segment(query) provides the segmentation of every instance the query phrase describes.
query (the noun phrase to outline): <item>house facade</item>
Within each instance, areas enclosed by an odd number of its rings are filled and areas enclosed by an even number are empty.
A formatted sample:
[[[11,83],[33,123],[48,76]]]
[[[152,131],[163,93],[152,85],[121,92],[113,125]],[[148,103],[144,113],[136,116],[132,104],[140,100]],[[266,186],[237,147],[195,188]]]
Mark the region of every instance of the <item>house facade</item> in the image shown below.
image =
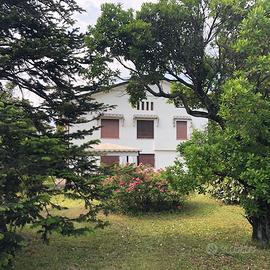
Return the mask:
[[[108,92],[101,92],[92,96],[99,102],[111,105],[117,105],[114,109],[103,114],[93,125],[102,126],[91,137],[85,139],[99,139],[101,143],[96,150],[99,154],[101,162],[106,164],[119,163],[140,163],[149,164],[156,168],[163,168],[172,164],[177,157],[176,147],[180,143],[190,139],[192,132],[196,129],[204,129],[208,123],[206,119],[191,117],[184,108],[177,108],[172,104],[168,102],[168,99],[156,97],[150,94],[147,95],[147,100],[138,103],[136,108],[133,108],[129,102],[129,96],[126,92],[126,86],[122,85],[112,89]],[[168,82],[163,82],[163,89],[169,91],[170,86]],[[79,128],[85,128],[84,125]]]

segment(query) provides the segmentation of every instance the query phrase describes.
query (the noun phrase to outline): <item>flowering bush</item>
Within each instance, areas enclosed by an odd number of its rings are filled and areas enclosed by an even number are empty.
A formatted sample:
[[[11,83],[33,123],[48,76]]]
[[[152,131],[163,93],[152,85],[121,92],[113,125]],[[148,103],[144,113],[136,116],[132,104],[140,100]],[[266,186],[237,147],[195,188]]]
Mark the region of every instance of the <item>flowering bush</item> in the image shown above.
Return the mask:
[[[213,181],[208,191],[211,195],[213,197],[218,200],[221,200],[223,203],[228,204],[240,204],[240,200],[241,196],[244,196],[244,190],[243,186],[236,181],[228,177],[225,178],[214,181]]]
[[[104,180],[104,185],[108,187],[112,190],[112,203],[115,209],[124,212],[136,212],[159,211],[181,208],[183,200],[183,195],[178,192],[174,187],[176,186],[165,178],[165,171],[161,170],[157,171],[150,167],[141,164],[138,166],[127,164],[129,165],[115,166],[112,169],[111,175]]]

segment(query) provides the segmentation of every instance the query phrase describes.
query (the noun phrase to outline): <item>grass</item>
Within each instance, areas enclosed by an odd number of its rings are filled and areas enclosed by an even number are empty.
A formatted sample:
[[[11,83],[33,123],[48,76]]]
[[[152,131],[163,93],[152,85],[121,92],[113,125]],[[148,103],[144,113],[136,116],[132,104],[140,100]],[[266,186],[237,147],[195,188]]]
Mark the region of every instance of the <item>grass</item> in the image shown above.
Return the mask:
[[[28,229],[24,233],[29,240],[29,245],[16,257],[15,270],[21,270],[55,270],[100,269],[104,270],[151,269],[159,270],[170,269],[205,269],[209,270],[246,269],[270,269],[270,250],[256,248],[250,241],[250,227],[243,215],[242,208],[235,206],[226,206],[202,195],[196,195],[189,200],[183,210],[178,213],[151,214],[139,216],[110,215],[108,219],[112,225],[104,229],[97,230],[93,233],[77,238],[73,237],[63,238],[58,235],[53,235],[49,246],[43,244],[33,232]],[[67,214],[74,214],[82,209],[81,205],[68,202],[72,207]]]

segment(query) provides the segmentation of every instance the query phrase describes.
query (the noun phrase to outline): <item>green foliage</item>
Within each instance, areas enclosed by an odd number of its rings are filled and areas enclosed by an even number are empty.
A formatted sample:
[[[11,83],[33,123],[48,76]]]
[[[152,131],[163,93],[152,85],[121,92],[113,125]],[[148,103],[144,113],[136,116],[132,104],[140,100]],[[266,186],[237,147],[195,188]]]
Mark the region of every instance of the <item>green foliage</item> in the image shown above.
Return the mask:
[[[102,200],[104,194],[97,172],[93,175],[96,170],[95,159],[91,158],[84,148],[73,145],[64,137],[66,133],[54,131],[46,121],[41,118],[39,123],[42,128],[38,130],[32,118],[34,111],[27,111],[26,108],[31,108],[29,103],[16,100],[5,94],[1,94],[0,99],[0,193],[1,202],[0,215],[1,220],[0,225],[1,232],[0,247],[2,268],[7,268],[15,252],[22,244],[22,237],[18,234],[18,230],[28,224],[35,224],[44,241],[48,242],[48,235],[55,230],[63,235],[80,234],[89,229],[78,229],[74,227],[74,221],[94,221],[98,225],[104,225],[101,220],[96,219],[96,215],[103,207],[102,203],[98,205],[93,204],[94,199]],[[68,198],[85,200],[86,213],[70,219],[60,215],[54,215],[51,210],[56,209],[60,210],[64,208],[53,200],[54,196],[62,194]],[[62,189],[57,188],[54,178],[64,178],[67,182],[72,184]]]
[[[226,119],[226,128],[223,130],[214,125],[210,127],[207,134],[194,133],[193,140],[181,147],[183,153],[187,154],[188,160],[193,156],[192,161],[196,162],[198,166],[192,165],[189,168],[198,175],[202,172],[200,177],[202,181],[208,181],[209,175],[213,181],[212,175],[218,176],[229,175],[235,179],[242,181],[249,182],[253,172],[260,168],[261,173],[257,176],[262,180],[257,179],[248,184],[259,184],[264,178],[267,179],[268,171],[267,161],[269,156],[267,143],[269,136],[269,101],[263,98],[260,93],[254,93],[250,85],[243,79],[235,79],[227,82],[222,100],[222,105],[220,114]],[[194,160],[195,154],[198,154],[198,158]],[[259,167],[255,166],[257,163]],[[261,190],[256,188],[257,191]]]
[[[13,259],[13,254],[15,254],[15,252],[25,246],[25,242],[24,240],[19,234],[11,233],[6,232],[5,234],[1,234],[0,240],[0,269],[9,269],[7,268],[11,267],[11,263]]]
[[[56,0],[21,1],[5,0],[0,2],[0,269],[8,269],[17,250],[23,243],[18,230],[28,224],[38,226],[38,231],[47,243],[50,232],[56,231],[64,235],[78,234],[86,230],[76,228],[73,223],[79,221],[93,222],[98,226],[103,226],[104,222],[97,218],[97,213],[105,207],[101,200],[106,196],[100,183],[100,174],[96,167],[95,162],[87,150],[94,141],[81,144],[79,140],[91,135],[96,128],[89,124],[89,128],[79,131],[72,126],[84,123],[89,123],[92,119],[86,119],[86,114],[97,115],[105,111],[108,107],[92,100],[91,92],[100,90],[101,86],[108,84],[108,78],[104,76],[100,78],[86,72],[85,65],[90,63],[83,55],[84,38],[74,26],[73,13],[82,11],[74,0],[54,1]],[[61,211],[57,214],[53,214],[53,209],[64,209],[52,199],[57,195],[62,195],[68,198],[84,200],[85,213],[71,219],[64,216]],[[54,179],[64,179],[68,182],[65,188],[59,189],[55,184]],[[30,96],[39,101],[33,104],[26,100],[24,96]],[[87,75],[85,85],[81,84],[83,75]],[[13,92],[21,98],[16,99],[9,94]],[[94,200],[100,200],[101,204],[95,204]]]
[[[130,96],[129,101],[133,107],[136,107],[137,103],[137,102],[141,101],[145,99],[147,99],[145,91],[143,91],[143,86],[139,81],[135,80],[131,80],[127,86],[126,90],[127,92]]]
[[[184,168],[183,162],[179,161],[181,160],[176,160],[172,166],[166,167],[166,169],[162,171],[162,178],[166,179],[171,185],[173,189],[178,191],[181,194],[185,195],[189,195],[193,192],[198,188],[198,184],[195,180],[194,178],[189,178],[189,175]]]
[[[181,147],[181,151],[186,158],[187,166],[192,177],[196,178],[199,183],[203,184],[209,182],[213,183],[215,188],[216,181],[222,181],[222,187],[227,187],[226,180],[229,178],[234,180],[234,185],[238,185],[235,190],[241,204],[245,209],[247,217],[254,226],[254,219],[263,219],[265,223],[264,226],[268,226],[270,191],[269,179],[270,171],[269,163],[270,151],[269,132],[270,128],[270,103],[268,99],[263,97],[261,93],[254,92],[254,86],[245,79],[241,78],[237,78],[229,81],[225,84],[220,113],[226,121],[226,127],[221,129],[215,125],[210,127],[207,134],[196,133],[191,141]],[[268,236],[266,231],[263,241],[268,241]]]
[[[253,239],[270,242],[270,219],[269,158],[270,106],[269,101],[270,73],[270,37],[269,33],[270,25],[270,5],[268,0],[249,1],[225,0],[220,1],[214,0],[161,0],[156,3],[145,3],[138,12],[127,11],[118,6],[105,4],[97,24],[89,29],[88,40],[91,44],[89,51],[97,55],[103,64],[115,59],[130,72],[130,81],[128,89],[133,104],[142,99],[147,91],[156,96],[168,98],[178,106],[184,106],[190,115],[210,119],[210,125],[207,133],[194,132],[193,139],[178,148],[185,157],[188,170],[186,179],[191,179],[192,186],[198,186],[226,179],[231,179],[243,187],[243,192],[239,195],[241,205],[245,208],[247,217],[253,227]],[[170,94],[164,91],[161,80],[173,82]],[[148,86],[153,84],[155,88]]]
[[[172,175],[171,171],[167,173],[164,171],[156,171],[151,167],[141,165],[137,166],[130,164],[132,165],[116,166],[112,168],[111,175],[104,180],[104,185],[112,190],[112,196],[111,203],[116,211],[117,210],[126,213],[132,212],[133,213],[141,212],[158,211],[171,210],[180,208],[183,202],[185,193],[182,191],[178,191],[174,176],[166,179],[167,175]]]
[[[95,26],[90,26],[86,41],[90,53],[95,56],[95,65],[100,67],[99,71],[107,73],[110,69],[108,64],[113,61],[117,61],[129,72],[128,85],[128,91],[131,96],[130,100],[133,105],[144,97],[147,91],[155,95],[172,99],[177,106],[184,106],[191,115],[208,118],[218,122],[223,126],[223,119],[218,115],[219,109],[219,100],[222,93],[222,85],[227,78],[231,76],[236,69],[242,65],[242,59],[239,52],[232,50],[231,46],[239,34],[241,23],[254,4],[247,4],[246,0],[237,1],[195,0],[161,0],[156,3],[144,3],[139,11],[124,10],[121,6],[107,3],[102,6],[102,13]],[[166,93],[162,87],[162,80],[169,82],[174,82],[171,93]],[[154,85],[156,90],[151,89],[148,85]]]

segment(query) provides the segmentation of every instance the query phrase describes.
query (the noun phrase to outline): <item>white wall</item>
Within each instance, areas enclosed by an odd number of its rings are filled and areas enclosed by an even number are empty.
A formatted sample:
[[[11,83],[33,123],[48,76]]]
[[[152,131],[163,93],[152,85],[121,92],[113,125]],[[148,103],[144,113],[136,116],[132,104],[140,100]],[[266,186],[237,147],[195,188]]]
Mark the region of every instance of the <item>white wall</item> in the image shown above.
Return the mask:
[[[154,110],[144,111],[132,108],[128,101],[129,97],[125,90],[125,86],[121,86],[111,90],[110,92],[95,94],[94,98],[99,102],[111,105],[117,105],[117,107],[106,113],[113,114],[120,114],[124,115],[124,122],[120,121],[120,139],[101,139],[102,143],[109,143],[132,147],[141,150],[141,153],[151,154],[155,154],[156,164],[156,168],[161,168],[172,164],[177,154],[175,150],[180,141],[176,139],[176,128],[173,123],[173,119],[175,116],[182,117],[189,117],[192,119],[188,121],[188,135],[189,139],[194,129],[201,129],[205,127],[207,123],[206,119],[190,117],[184,108],[176,108],[173,104],[169,104],[167,99],[163,98],[155,97],[149,94],[146,101],[154,101]],[[134,115],[156,115],[159,119],[158,124],[155,119],[154,132],[154,139],[137,139],[137,128],[133,118]],[[100,130],[98,130],[90,137],[85,140],[94,139],[100,139]],[[101,125],[96,120],[89,125]],[[169,84],[165,83],[163,87],[169,89]],[[84,123],[80,128],[89,128]]]

